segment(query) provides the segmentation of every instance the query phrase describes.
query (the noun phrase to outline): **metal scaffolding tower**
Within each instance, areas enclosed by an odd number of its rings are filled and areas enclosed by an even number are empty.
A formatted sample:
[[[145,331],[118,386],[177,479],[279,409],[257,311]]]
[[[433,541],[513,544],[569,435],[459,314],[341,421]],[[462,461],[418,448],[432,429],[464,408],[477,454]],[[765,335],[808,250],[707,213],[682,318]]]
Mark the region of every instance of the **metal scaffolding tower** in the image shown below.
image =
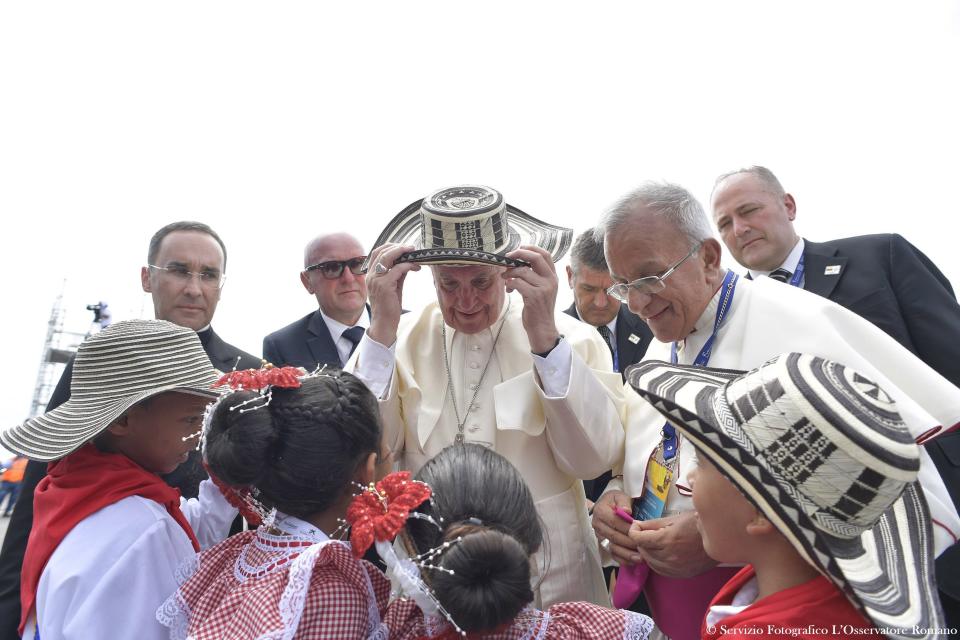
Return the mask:
[[[79,343],[92,332],[83,333],[64,330],[64,321],[66,313],[62,306],[63,296],[62,290],[52,307],[32,401],[29,416],[34,417],[43,413],[66,364],[73,356]]]

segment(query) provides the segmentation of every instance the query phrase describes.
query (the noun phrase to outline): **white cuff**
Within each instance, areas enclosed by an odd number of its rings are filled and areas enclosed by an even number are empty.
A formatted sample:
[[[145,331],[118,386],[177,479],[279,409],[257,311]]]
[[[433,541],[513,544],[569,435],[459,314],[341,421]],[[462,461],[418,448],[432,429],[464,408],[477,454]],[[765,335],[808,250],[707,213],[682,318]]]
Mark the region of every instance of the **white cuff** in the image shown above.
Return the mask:
[[[348,370],[359,378],[378,399],[384,399],[389,389],[396,361],[395,352],[396,343],[388,347],[377,342],[364,333],[355,353],[348,366]]]
[[[540,378],[545,396],[549,398],[565,398],[568,392],[571,373],[572,349],[569,342],[562,336],[559,342],[545,358],[536,354],[532,354],[535,366]]]

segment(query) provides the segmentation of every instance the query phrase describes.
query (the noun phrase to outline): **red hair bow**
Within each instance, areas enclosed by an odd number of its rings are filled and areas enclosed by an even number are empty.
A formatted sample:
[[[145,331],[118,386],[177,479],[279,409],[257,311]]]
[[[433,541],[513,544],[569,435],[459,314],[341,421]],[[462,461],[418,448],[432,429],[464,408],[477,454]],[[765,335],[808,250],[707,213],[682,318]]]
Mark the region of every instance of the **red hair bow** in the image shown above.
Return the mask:
[[[353,554],[359,559],[375,541],[388,541],[393,539],[404,526],[411,511],[430,498],[432,492],[429,486],[422,482],[411,480],[411,475],[409,471],[390,473],[372,488],[365,490],[353,499],[347,510],[346,519],[351,526],[350,538]]]
[[[213,385],[214,389],[227,384],[231,389],[254,390],[259,390],[269,386],[285,388],[296,388],[302,386],[299,378],[303,373],[299,368],[289,366],[277,367],[267,364],[263,368],[232,371],[223,375]]]

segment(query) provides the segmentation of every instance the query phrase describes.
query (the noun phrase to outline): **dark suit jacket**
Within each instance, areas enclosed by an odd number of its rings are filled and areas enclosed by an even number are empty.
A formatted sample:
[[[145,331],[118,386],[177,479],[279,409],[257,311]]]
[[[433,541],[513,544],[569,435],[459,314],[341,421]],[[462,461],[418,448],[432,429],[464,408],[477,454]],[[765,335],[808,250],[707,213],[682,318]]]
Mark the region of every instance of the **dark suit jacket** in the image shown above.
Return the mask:
[[[341,366],[340,357],[333,339],[319,309],[289,325],[266,336],[263,341],[263,358],[277,366],[288,365],[302,367],[309,372],[324,364],[337,367]],[[369,305],[366,312],[369,314]]]
[[[960,386],[960,309],[950,282],[931,260],[901,236],[894,234],[876,234],[816,243],[805,239],[804,258],[804,288],[838,303],[875,324],[956,386]],[[953,432],[930,441],[924,446],[939,470],[955,504],[960,508],[960,432]],[[940,588],[956,598],[960,597],[960,550],[956,546],[937,560]],[[830,266],[839,266],[839,274],[826,275],[825,271]],[[946,611],[955,623],[958,619],[956,612]],[[942,567],[947,562],[952,568]]]
[[[616,328],[618,363],[620,371],[625,382],[625,371],[631,365],[640,361],[645,353],[653,337],[651,330],[640,318],[628,310],[622,303],[617,318]],[[574,303],[563,312],[579,320],[579,316]],[[639,340],[634,342],[630,339],[631,334]]]
[[[624,373],[628,367],[640,361],[644,355],[653,336],[648,326],[637,316],[628,310],[622,303],[617,318],[616,330],[618,363],[619,370],[625,381]],[[597,478],[583,481],[586,497],[595,503],[612,477],[611,472],[607,471]],[[579,315],[574,303],[563,312],[579,320]],[[630,335],[640,338],[636,343],[630,340]]]
[[[34,490],[41,479],[46,475],[47,463],[32,461],[27,465],[20,494],[0,552],[0,640],[18,640],[17,628],[20,620],[20,574],[28,538],[33,520],[33,504]],[[222,371],[247,368],[259,368],[261,360],[223,341],[212,329],[198,334],[202,345],[215,368]],[[206,476],[198,452],[194,452],[186,463],[182,464],[175,472],[163,477],[168,483],[180,489],[185,497],[197,497],[199,484]],[[46,408],[47,412],[61,405],[70,398],[70,382],[72,375],[73,359],[66,366]]]
[[[960,387],[960,309],[949,281],[925,255],[899,235],[882,234],[848,238],[822,243],[816,243],[805,240],[805,289],[828,298],[869,320],[895,339],[955,385]],[[825,276],[825,268],[838,265],[839,274]]]

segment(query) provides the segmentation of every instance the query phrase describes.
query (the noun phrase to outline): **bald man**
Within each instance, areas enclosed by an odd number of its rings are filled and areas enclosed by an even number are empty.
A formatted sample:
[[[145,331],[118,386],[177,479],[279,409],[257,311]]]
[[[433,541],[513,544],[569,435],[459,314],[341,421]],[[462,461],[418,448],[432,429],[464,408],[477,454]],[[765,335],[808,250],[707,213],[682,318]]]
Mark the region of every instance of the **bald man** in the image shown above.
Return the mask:
[[[325,364],[341,367],[347,360],[369,324],[369,315],[366,309],[367,290],[365,278],[361,268],[366,255],[359,241],[348,233],[337,232],[318,236],[307,245],[304,252],[304,268],[299,277],[306,291],[316,297],[318,309],[293,323],[265,337],[263,343],[263,358],[277,366],[286,365],[299,366],[311,370]]]

